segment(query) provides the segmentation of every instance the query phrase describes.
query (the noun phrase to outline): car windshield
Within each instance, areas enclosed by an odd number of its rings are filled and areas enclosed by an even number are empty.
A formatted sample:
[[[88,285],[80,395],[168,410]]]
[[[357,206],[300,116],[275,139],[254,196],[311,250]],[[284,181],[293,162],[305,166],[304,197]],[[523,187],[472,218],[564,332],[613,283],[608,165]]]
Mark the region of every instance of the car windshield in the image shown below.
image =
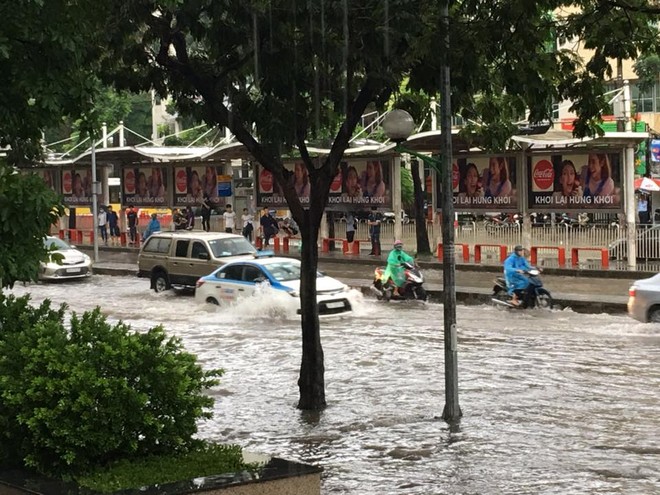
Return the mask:
[[[298,280],[300,277],[300,263],[296,263],[292,261],[283,261],[279,262],[269,263],[266,267],[274,279],[281,282],[287,281]]]
[[[300,279],[301,263],[296,260],[283,260],[285,261],[280,261],[268,263],[265,267],[270,273],[274,279],[280,282],[292,281]],[[325,276],[321,273],[317,272],[317,278]]]
[[[210,240],[209,245],[215,258],[243,255],[254,254],[257,252],[254,246],[245,238],[241,236],[242,237],[235,237],[220,239]]]
[[[58,238],[53,237],[49,237],[44,239],[44,245],[47,249],[52,250],[66,250],[72,248],[66,242]]]

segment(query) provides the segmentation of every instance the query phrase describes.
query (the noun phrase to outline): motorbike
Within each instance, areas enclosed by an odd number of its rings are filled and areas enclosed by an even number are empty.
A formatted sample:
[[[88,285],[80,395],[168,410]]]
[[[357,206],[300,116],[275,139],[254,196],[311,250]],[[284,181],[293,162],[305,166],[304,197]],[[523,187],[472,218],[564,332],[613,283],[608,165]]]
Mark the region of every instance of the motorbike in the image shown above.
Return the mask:
[[[511,304],[511,298],[508,293],[506,281],[504,277],[497,277],[494,282],[493,292],[491,298],[494,304],[516,309],[526,309],[531,308],[552,309],[553,305],[553,300],[549,291],[544,288],[540,276],[540,269],[533,267],[531,269],[524,272],[524,274],[528,279],[529,283],[527,287],[523,292],[520,305]]]
[[[424,277],[417,266],[403,261],[402,265],[404,269],[405,279],[403,285],[399,287],[398,294],[394,294],[395,284],[390,276],[387,280],[383,280],[386,269],[381,267],[377,268],[374,273],[374,280],[371,288],[378,300],[390,301],[391,300],[414,300],[427,301],[427,293],[423,286],[424,281]]]

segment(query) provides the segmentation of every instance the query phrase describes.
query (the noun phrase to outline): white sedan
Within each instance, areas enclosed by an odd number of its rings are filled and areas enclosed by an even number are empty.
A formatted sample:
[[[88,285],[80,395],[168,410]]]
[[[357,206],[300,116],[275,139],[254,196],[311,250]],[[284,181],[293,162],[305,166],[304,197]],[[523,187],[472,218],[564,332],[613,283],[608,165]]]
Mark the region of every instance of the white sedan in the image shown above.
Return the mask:
[[[227,263],[210,274],[199,279],[196,284],[195,297],[198,302],[203,303],[218,304],[235,302],[241,298],[253,296],[258,290],[269,289],[275,294],[286,298],[290,301],[292,297],[298,299],[298,308],[300,308],[299,297],[301,264],[299,260],[280,257],[250,259]],[[352,307],[348,297],[349,288],[342,282],[318,272],[317,277],[317,300],[320,316],[333,315],[351,312]]]
[[[92,273],[92,263],[91,258],[66,242],[56,237],[49,236],[44,239],[44,244],[51,254],[50,260],[46,262],[41,262],[38,276],[40,280],[52,280],[75,279],[89,277]]]

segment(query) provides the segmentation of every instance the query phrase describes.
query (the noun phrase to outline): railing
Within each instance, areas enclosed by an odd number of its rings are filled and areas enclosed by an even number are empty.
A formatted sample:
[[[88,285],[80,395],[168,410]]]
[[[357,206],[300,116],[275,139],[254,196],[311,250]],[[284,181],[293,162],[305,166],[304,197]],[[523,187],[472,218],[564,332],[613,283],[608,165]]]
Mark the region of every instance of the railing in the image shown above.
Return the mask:
[[[609,224],[593,224],[584,226],[548,225],[531,227],[531,242],[524,247],[546,247],[563,248],[567,256],[573,248],[608,248],[608,257],[615,261],[611,266],[625,265],[624,261],[627,257],[627,229]],[[518,244],[523,244],[521,225],[492,226],[479,222],[469,222],[455,226],[455,242],[457,246],[466,245],[473,254],[475,245],[504,245],[509,252]],[[637,225],[637,262],[660,259],[660,226]],[[84,233],[82,238],[76,237],[73,242],[82,243],[92,242],[90,234],[93,229],[92,215],[79,215],[77,219],[76,230]],[[401,238],[407,252],[417,251],[415,222],[401,225]],[[354,238],[362,241],[351,247],[351,254],[370,249],[369,243],[364,240],[369,238],[368,226],[366,222],[358,222]],[[560,266],[559,249],[538,249],[538,263],[547,266]],[[381,227],[381,242],[383,251],[387,252],[394,241],[394,223],[383,223]],[[427,222],[426,227],[431,249],[435,250],[442,241],[439,225]],[[211,218],[211,231],[224,231],[224,224],[221,216],[214,214]],[[346,223],[338,220],[335,224],[334,237],[346,239]],[[580,257],[600,262],[601,254],[597,251],[583,250]],[[59,236],[59,228],[68,231],[68,218],[64,217],[58,227],[53,227],[52,232]],[[163,230],[169,230],[171,226],[171,216],[164,216],[159,219]],[[139,218],[138,232],[143,232],[148,222],[148,218]],[[457,249],[457,259],[463,263],[463,250]],[[196,219],[196,228],[201,228],[201,218]],[[122,224],[121,230],[125,233],[126,229]]]

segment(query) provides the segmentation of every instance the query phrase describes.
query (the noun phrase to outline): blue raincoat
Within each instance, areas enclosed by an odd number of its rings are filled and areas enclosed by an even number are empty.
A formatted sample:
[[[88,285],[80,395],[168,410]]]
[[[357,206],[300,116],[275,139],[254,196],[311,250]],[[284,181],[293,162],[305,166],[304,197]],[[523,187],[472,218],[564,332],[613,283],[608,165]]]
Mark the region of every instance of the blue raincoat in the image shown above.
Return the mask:
[[[531,267],[531,266],[525,257],[514,252],[507,257],[504,263],[504,274],[508,289],[508,293],[512,295],[514,290],[524,290],[529,284],[528,278],[524,275],[518,272],[518,270],[528,271]]]

